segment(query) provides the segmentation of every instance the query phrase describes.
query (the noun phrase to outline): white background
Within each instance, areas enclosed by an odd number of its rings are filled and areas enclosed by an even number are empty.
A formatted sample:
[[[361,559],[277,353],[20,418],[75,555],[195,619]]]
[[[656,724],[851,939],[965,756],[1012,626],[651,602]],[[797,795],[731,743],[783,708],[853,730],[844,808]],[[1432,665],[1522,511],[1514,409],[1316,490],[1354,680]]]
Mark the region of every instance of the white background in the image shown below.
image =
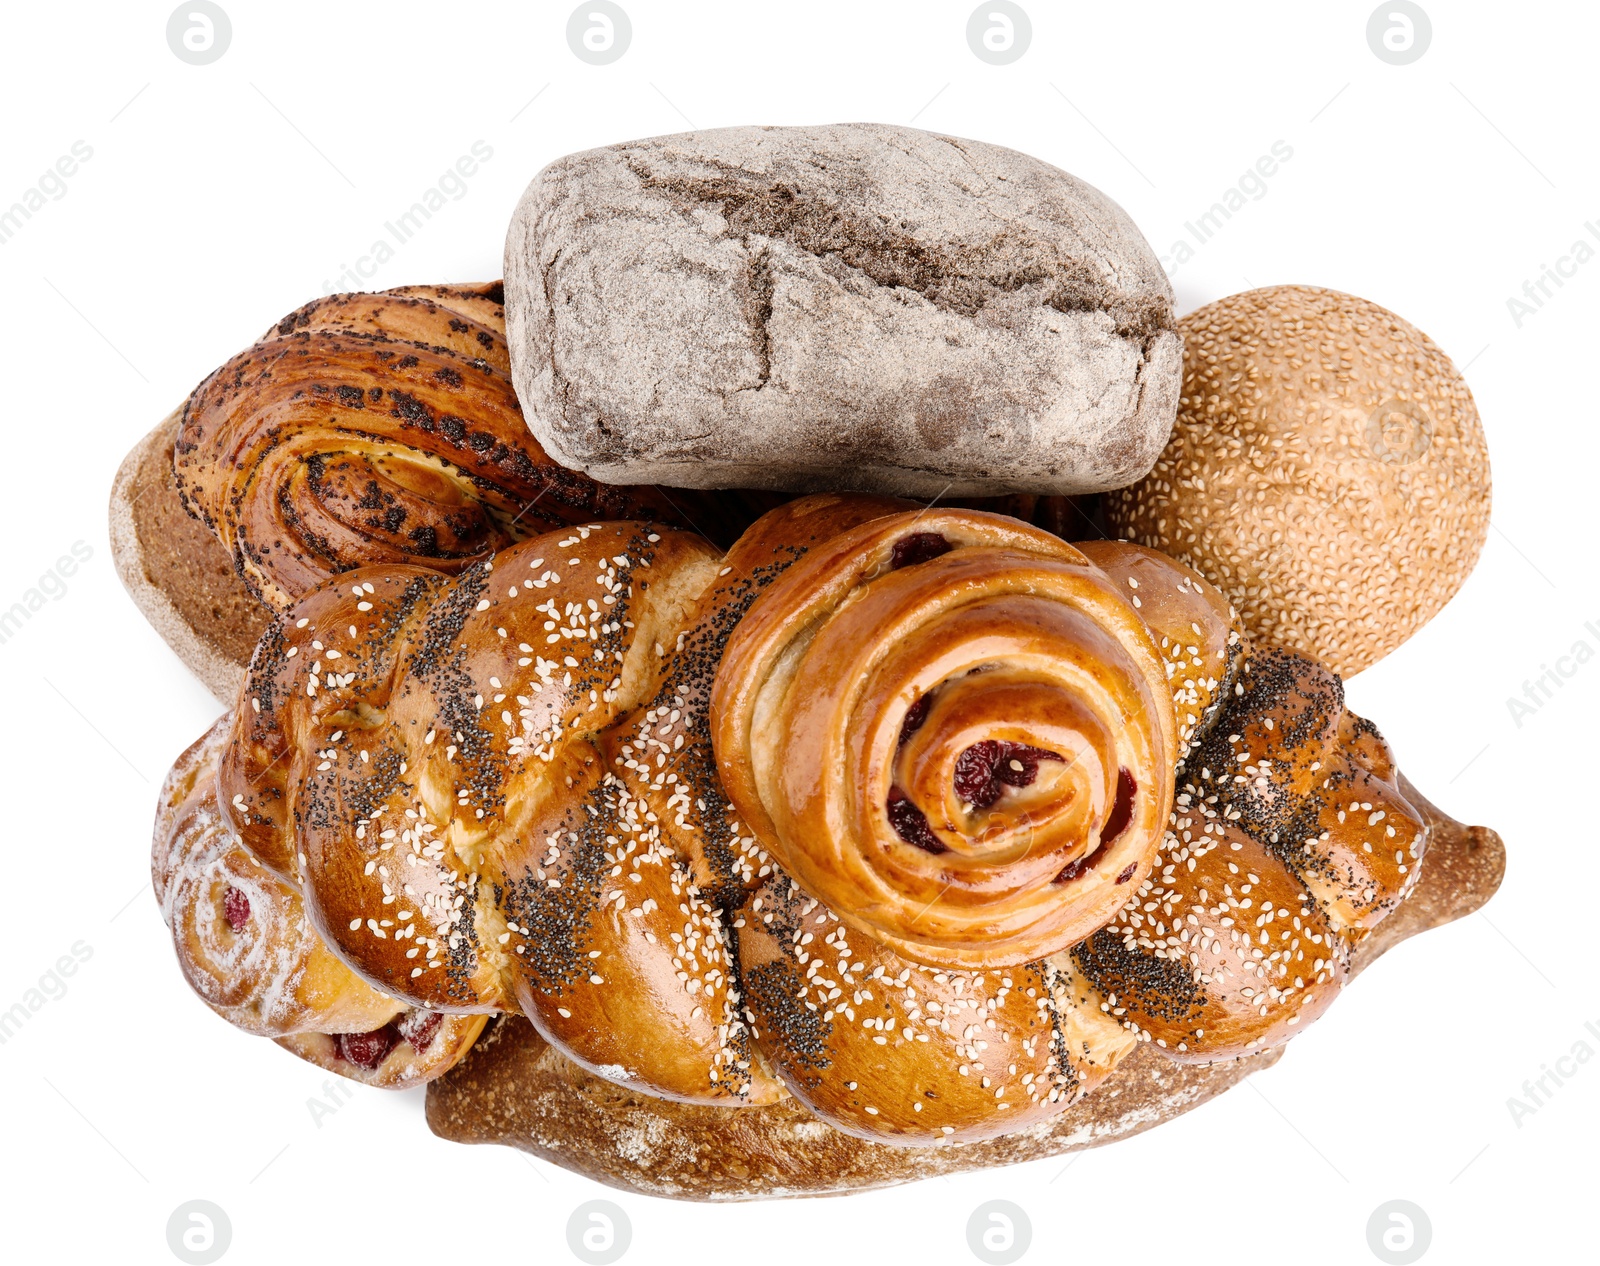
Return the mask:
[[[1582,1040],[1600,1054],[1600,993],[1594,973],[1594,772],[1600,663],[1585,664],[1550,703],[1517,726],[1506,700],[1581,639],[1600,650],[1594,558],[1595,365],[1600,260],[1588,263],[1518,329],[1506,303],[1600,219],[1592,64],[1600,23],[1593,8],[1427,1],[1434,42],[1415,65],[1384,65],[1364,37],[1371,3],[1053,4],[1032,0],[1033,47],[1006,68],[980,63],[964,41],[969,3],[679,3],[627,0],[634,42],[614,66],[584,65],[567,48],[565,3],[320,4],[226,0],[232,46],[213,66],[184,65],[166,46],[167,3],[9,4],[0,20],[0,206],[9,205],[80,139],[94,155],[0,252],[0,350],[6,421],[0,609],[18,600],[79,540],[93,556],[0,652],[6,803],[0,1010],[18,1000],[77,941],[93,955],[0,1051],[0,1256],[9,1261],[171,1261],[164,1226],[176,1205],[200,1197],[225,1208],[234,1231],[227,1262],[465,1259],[567,1262],[566,1219],[583,1200],[613,1198],[633,1222],[631,1261],[874,1259],[966,1263],[966,1219],[983,1200],[1009,1198],[1032,1219],[1032,1260],[1368,1262],[1367,1217],[1393,1197],[1420,1204],[1434,1228],[1427,1262],[1593,1259],[1599,1058],[1517,1125],[1506,1101]],[[217,1020],[187,992],[147,885],[147,847],[155,792],[168,763],[219,711],[124,596],[105,543],[105,498],[120,457],[202,377],[287,311],[323,291],[477,140],[494,155],[367,286],[498,277],[504,225],[526,181],[561,153],[633,137],[736,123],[910,122],[1030,151],[1087,179],[1124,204],[1161,253],[1278,140],[1294,157],[1174,278],[1181,312],[1251,285],[1310,282],[1362,294],[1410,318],[1465,367],[1491,441],[1494,527],[1478,570],[1440,618],[1349,687],[1353,707],[1379,721],[1415,782],[1457,816],[1499,828],[1511,854],[1505,886],[1483,915],[1407,943],[1362,977],[1272,1071],[1153,1133],[1081,1156],[829,1201],[704,1207],[616,1194],[510,1150],[449,1145],[425,1129],[422,1096],[362,1089],[317,1125],[308,1106],[326,1075]]]

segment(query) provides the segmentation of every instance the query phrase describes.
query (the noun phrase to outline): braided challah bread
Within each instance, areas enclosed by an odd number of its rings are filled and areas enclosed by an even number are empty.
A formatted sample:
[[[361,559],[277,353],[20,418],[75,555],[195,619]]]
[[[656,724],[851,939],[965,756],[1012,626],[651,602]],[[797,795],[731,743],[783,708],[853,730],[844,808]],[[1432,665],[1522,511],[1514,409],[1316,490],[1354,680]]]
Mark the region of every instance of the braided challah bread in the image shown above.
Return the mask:
[[[984,1140],[934,1147],[900,1147],[827,1128],[795,1098],[739,1110],[669,1101],[593,1076],[547,1045],[521,1016],[495,1019],[461,1062],[426,1088],[428,1124],[436,1135],[459,1143],[505,1145],[629,1192],[681,1199],[731,1201],[843,1193],[1073,1153],[1114,1143],[1171,1121],[1275,1063],[1287,1046],[1269,1047],[1239,1058],[1206,1063],[1178,1062],[1152,1042],[1135,1044],[1102,1088],[1033,1127]],[[1493,830],[1459,824],[1432,806],[1402,776],[1401,793],[1429,822],[1427,861],[1417,885],[1382,923],[1356,943],[1349,972],[1357,974],[1407,938],[1465,916],[1490,899],[1504,875],[1505,849]],[[1381,1066],[1388,1049],[1382,1040],[1351,1044],[1350,1067]]]
[[[491,1014],[521,1011],[551,1045],[596,1076],[680,1103],[739,1108],[794,1096],[829,1125],[864,1138],[909,1145],[988,1138],[1046,1120],[1091,1091],[1140,1040],[1176,1059],[1212,1060],[1281,1043],[1322,1010],[1341,984],[1352,948],[1414,884],[1428,834],[1373,727],[1346,714],[1336,676],[1283,651],[1253,652],[1217,590],[1154,550],[1107,542],[1078,547],[994,513],[908,510],[900,501],[819,495],[770,511],[722,555],[698,535],[641,521],[586,524],[536,535],[447,575],[400,562],[345,572],[289,604],[258,645],[234,713],[178,762],[158,812],[155,877],[186,975],[223,1016],[345,1073],[369,1066],[403,1084],[445,1071]]]

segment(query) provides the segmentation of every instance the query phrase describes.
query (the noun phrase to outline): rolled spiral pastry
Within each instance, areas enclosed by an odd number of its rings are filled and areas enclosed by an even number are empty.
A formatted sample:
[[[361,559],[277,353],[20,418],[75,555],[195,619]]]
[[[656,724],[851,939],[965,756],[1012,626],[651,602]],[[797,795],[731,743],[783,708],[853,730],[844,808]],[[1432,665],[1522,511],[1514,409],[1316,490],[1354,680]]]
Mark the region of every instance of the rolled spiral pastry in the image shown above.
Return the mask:
[[[814,496],[772,510],[721,555],[698,535],[646,522],[582,523],[515,544],[450,575],[401,563],[353,570],[313,588],[283,612],[259,644],[233,714],[178,762],[157,817],[155,875],[186,975],[216,1011],[334,1070],[375,1079],[433,1076],[464,1053],[488,1015],[520,1010],[558,1050],[600,1076],[656,1096],[734,1109],[792,1094],[835,1128],[904,1146],[957,1142],[1023,1129],[1089,1093],[1141,1039],[1179,1058],[1221,1058],[1290,1036],[1334,995],[1350,945],[1405,895],[1426,842],[1376,731],[1345,714],[1335,677],[1271,651],[1253,656],[1224,600],[1197,575],[1155,552],[1113,542],[1075,548],[1019,523],[976,511],[914,513],[881,498]],[[940,872],[957,898],[932,890],[930,935],[908,903]]]
[[[452,573],[525,537],[571,522],[641,516],[696,527],[727,543],[750,521],[743,493],[720,496],[600,485],[549,460],[526,427],[511,381],[500,282],[474,286],[416,286],[379,293],[334,294],[301,307],[204,380],[186,401],[174,455],[174,475],[184,506],[218,536],[252,591],[279,609],[332,575],[364,565],[404,563]]]
[[[211,1009],[244,1031],[273,1038],[304,1058],[367,1084],[396,1088],[425,1083],[452,1066],[474,1042],[487,1021],[483,1016],[450,1016],[404,1006],[356,977],[306,922],[299,892],[261,865],[223,825],[216,803],[216,767],[231,727],[225,717],[181,756],[163,785],[153,857],[153,881],[185,977]]]
[[[1174,709],[1159,651],[1135,607],[1085,555],[1051,535],[978,511],[906,512],[867,523],[799,562],[756,603],[730,641],[712,702],[713,735],[728,795],[790,875],[853,926],[917,962],[967,968],[1015,965],[1067,948],[1103,924],[1145,877],[1166,824],[1177,744]]]

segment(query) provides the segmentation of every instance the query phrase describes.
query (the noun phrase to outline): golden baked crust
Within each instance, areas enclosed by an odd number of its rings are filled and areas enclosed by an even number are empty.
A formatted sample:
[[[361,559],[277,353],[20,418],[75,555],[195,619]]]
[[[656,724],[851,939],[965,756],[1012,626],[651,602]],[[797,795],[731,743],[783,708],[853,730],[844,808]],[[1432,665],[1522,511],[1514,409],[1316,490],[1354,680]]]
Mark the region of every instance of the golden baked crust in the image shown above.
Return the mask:
[[[1112,920],[1072,950],[1074,963],[1130,1027],[1180,1060],[1208,1060],[1236,1056],[1286,1041],[1325,1010],[1347,977],[1350,954],[1402,902],[1421,874],[1429,837],[1422,812],[1401,793],[1392,754],[1374,725],[1346,710],[1340,679],[1315,661],[1269,646],[1244,657],[1224,708],[1181,766],[1172,821],[1153,875]]]
[[[1393,650],[1439,611],[1469,575],[1486,540],[1490,510],[1490,474],[1486,444],[1473,397],[1459,371],[1431,339],[1403,319],[1366,300],[1313,286],[1277,286],[1225,297],[1179,320],[1185,343],[1184,378],[1178,418],[1167,446],[1145,480],[1102,499],[1114,532],[1183,560],[1225,591],[1255,636],[1299,651],[1348,676]]]
[[[903,959],[888,946],[845,927],[833,910],[781,875],[763,886],[740,921],[739,958],[757,1049],[767,1055],[795,1098],[836,1129],[871,1141],[918,1145],[958,1139],[964,1142],[1007,1134],[1047,1120],[1094,1091],[1136,1044],[1136,1036],[1102,1008],[1104,999],[1064,957],[984,970],[943,970]]]
[[[1019,1163],[1104,1145],[1157,1126],[1201,1104],[1279,1059],[1285,1047],[1211,1064],[1176,1063],[1146,1044],[1135,1048],[1095,1092],[1047,1121],[987,1141],[914,1149],[873,1143],[830,1128],[794,1101],[738,1111],[667,1102],[587,1074],[551,1048],[520,1018],[502,1018],[459,1065],[427,1088],[427,1118],[433,1133],[456,1142],[505,1144],[624,1191],[688,1200],[727,1201],[848,1193],[983,1168]],[[1503,877],[1505,858],[1500,838],[1487,828],[1463,826],[1439,812],[1402,779],[1401,790],[1431,823],[1432,841],[1421,882],[1356,950],[1350,972],[1357,973],[1401,941],[1475,911],[1494,893]]]
[[[109,507],[109,532],[114,563],[122,581],[142,613],[183,662],[221,702],[231,706],[248,660],[272,613],[240,581],[230,556],[207,528],[184,510],[173,475],[173,449],[181,418],[181,407],[156,426],[127,454],[114,480]]]
[[[400,1006],[359,979],[333,954],[306,922],[299,892],[265,867],[223,826],[217,807],[215,770],[232,728],[226,715],[179,758],[163,786],[152,855],[152,880],[185,977],[207,1005],[235,1026],[258,1036],[277,1037],[319,1026],[331,1032],[366,1032],[384,1025],[399,1012]]]
[[[1112,540],[1080,541],[1076,547],[1127,597],[1149,629],[1162,660],[1175,709],[1177,760],[1183,760],[1197,736],[1208,729],[1216,714],[1233,692],[1245,647],[1239,617],[1218,589],[1178,561],[1156,551]]]
[[[452,578],[404,565],[357,570],[316,588],[287,610],[257,648],[216,781],[222,817],[255,858],[305,894],[307,920],[358,976],[412,1007],[467,1014],[522,1009],[546,1038],[589,1069],[675,1100],[761,1104],[780,1093],[762,1057],[791,1059],[764,983],[794,949],[770,940],[781,875],[720,790],[706,714],[726,640],[765,591],[814,554],[828,563],[841,536],[876,523],[883,554],[919,536],[913,513],[874,498],[818,496],[775,510],[720,559],[697,536],[625,522],[579,527],[527,540]],[[921,1088],[901,1116],[864,1100],[841,1072],[808,1101],[837,1121],[913,1143],[1004,1131],[1016,1116],[1055,1113],[1097,1081],[1133,1042],[1064,965],[995,975],[912,973],[891,950],[865,945],[856,1000],[841,1004],[830,1045],[835,1059],[881,1081],[886,1057]],[[1156,753],[1123,754],[1152,792],[1147,808],[1157,835],[1166,821],[1174,744],[1167,675],[1135,610],[1071,547],[1013,522],[967,511],[931,516],[966,570],[995,571],[983,542],[996,533],[1032,543],[1043,564],[1064,560],[1091,592],[1076,653],[1090,668],[1115,634],[1131,639],[1145,693],[1125,703],[1149,723]],[[968,603],[992,668],[1011,655],[985,606]],[[932,593],[941,587],[938,562],[901,559],[902,578]],[[1087,827],[1041,879],[1087,861],[1098,837]],[[1137,876],[1113,850],[1102,880],[1118,901]],[[838,927],[819,934],[840,954]],[[765,1042],[752,1025],[772,1016]]]
[[[1251,654],[1220,594],[1182,564],[1128,543],[1095,547],[1107,571],[1056,538],[979,511],[911,512],[883,499],[818,495],[772,510],[724,556],[690,533],[629,521],[577,526],[529,539],[450,576],[404,564],[358,569],[318,585],[276,618],[257,648],[226,739],[201,745],[216,777],[173,773],[187,791],[158,818],[157,876],[177,846],[223,867],[168,905],[182,964],[201,990],[238,1009],[272,978],[245,950],[260,935],[304,977],[334,982],[275,1030],[247,1007],[238,1020],[254,1032],[340,1034],[383,1017],[346,1017],[329,999],[381,997],[404,1011],[465,1018],[521,1010],[553,1046],[594,1074],[682,1103],[755,1107],[793,1095],[838,1130],[911,1147],[974,1141],[1045,1121],[1093,1091],[1140,1041],[1177,1060],[1219,1060],[1281,1043],[1328,1004],[1352,950],[1413,885],[1427,840],[1377,732],[1347,716],[1336,676],[1288,651]],[[904,952],[918,921],[1006,933],[1018,886],[1046,910],[1094,908],[1090,924],[1031,947],[953,963]],[[812,862],[854,850],[862,862],[925,881],[889,919],[859,892],[811,892]],[[769,757],[846,805],[783,838],[755,749],[775,744]],[[380,1084],[405,1015],[333,1045]],[[259,910],[229,911],[228,877],[251,879]],[[929,838],[905,833],[891,788],[902,785]],[[838,693],[855,682],[882,697],[853,711]],[[943,746],[928,777],[917,762],[926,731]],[[781,707],[809,716],[810,738],[787,731]],[[467,1031],[452,1020],[442,1052],[459,1054]],[[1330,796],[1367,796],[1350,822]],[[1362,856],[1373,829],[1396,854]],[[298,1053],[322,1062],[330,1044],[305,1039]],[[784,684],[782,706],[761,702],[770,681]],[[183,827],[192,801],[205,830]]]
[[[1147,873],[1170,808],[1178,739],[1166,667],[1129,588],[1117,586],[1072,545],[1012,520],[969,511],[921,510],[883,516],[837,536],[790,567],[753,606],[730,638],[712,699],[711,722],[722,780],[734,807],[768,845],[784,870],[846,922],[914,962],[957,969],[1020,965],[1065,948],[1104,923]]]
[[[214,534],[184,508],[173,470],[174,446],[185,409],[181,405],[139,441],[123,460],[113,484],[109,507],[109,531],[114,565],[139,610],[178,657],[225,706],[232,706],[252,653],[273,612],[241,579],[231,554]],[[724,505],[719,513],[707,513],[700,503],[704,493],[662,491],[661,510],[670,516],[675,509],[718,544],[727,544],[741,527],[784,500],[780,495],[755,492],[723,492],[715,495]],[[1083,532],[1089,521],[1069,498],[1021,494],[955,502],[1028,520],[1064,536]],[[494,329],[498,307],[485,287],[446,288],[419,286],[399,288],[391,294],[421,301],[448,290],[454,309],[473,313],[478,322]],[[360,330],[361,306],[348,303],[327,317]],[[385,310],[389,319],[417,321],[419,313],[438,312],[421,304]],[[429,340],[438,336],[436,317],[431,316],[408,332]],[[379,562],[382,554],[362,552],[362,563]]]
[[[1063,1112],[1017,1131],[969,1143],[915,1149],[876,1143],[832,1128],[795,1100],[735,1110],[668,1102],[587,1074],[541,1040],[531,1026],[516,1017],[503,1017],[448,1075],[430,1085],[426,1118],[434,1134],[456,1142],[505,1144],[614,1188],[658,1197],[717,1202],[843,1194],[1052,1156],[1130,1137],[1201,1104],[1251,1073],[1275,1064],[1283,1049],[1205,1067],[1172,1063],[1146,1047],[1137,1048],[1099,1090]]]
[[[409,1007],[358,978],[330,949],[307,920],[300,892],[262,864],[225,825],[217,803],[216,771],[232,727],[226,715],[181,755],[163,784],[152,851],[152,881],[186,979],[212,1011],[247,1032],[271,1038],[303,1059],[367,1084],[397,1089],[422,1084],[454,1064],[476,1040],[487,1019],[481,1015],[450,1015]]]

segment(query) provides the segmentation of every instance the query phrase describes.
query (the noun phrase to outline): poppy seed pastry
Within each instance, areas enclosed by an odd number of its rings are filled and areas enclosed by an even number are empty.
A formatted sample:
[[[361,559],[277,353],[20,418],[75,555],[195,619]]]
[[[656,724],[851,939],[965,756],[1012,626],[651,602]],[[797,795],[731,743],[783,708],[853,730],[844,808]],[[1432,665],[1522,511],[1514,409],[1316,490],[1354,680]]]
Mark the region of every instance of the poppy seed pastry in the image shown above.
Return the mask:
[[[1280,285],[1233,295],[1202,308],[1179,321],[1185,344],[1184,379],[1178,419],[1167,447],[1143,481],[1105,498],[1105,514],[1114,532],[1182,559],[1218,585],[1234,603],[1251,633],[1317,659],[1345,675],[1358,672],[1393,650],[1442,609],[1472,571],[1486,538],[1490,512],[1490,471],[1485,439],[1472,395],[1455,365],[1423,332],[1374,303],[1328,289]]]
[[[247,587],[265,604],[281,609],[325,578],[364,565],[395,562],[453,573],[517,540],[565,522],[646,515],[706,532],[727,543],[757,516],[735,491],[710,498],[655,488],[603,486],[550,460],[528,433],[510,379],[500,281],[454,286],[410,286],[382,292],[329,295],[300,307],[200,383],[185,403],[172,450],[172,479],[184,508],[222,543]]]
[[[554,459],[604,482],[829,491],[852,489],[922,497],[1091,492],[1127,485],[1147,471],[1171,429],[1182,364],[1170,285],[1149,245],[1120,207],[1091,186],[1042,161],[1006,148],[901,127],[863,123],[809,127],[739,127],[641,140],[569,155],[544,168],[523,194],[506,241],[506,314],[514,381],[535,438]]]
[[[152,869],[184,975],[216,1012],[326,1068],[397,1087],[442,1076],[468,1053],[487,1016],[522,1013],[560,1055],[599,1078],[674,1103],[753,1112],[794,1099],[828,1129],[894,1148],[946,1147],[1028,1132],[1096,1094],[1141,1045],[1178,1064],[1211,1064],[1274,1050],[1318,1018],[1350,976],[1354,953],[1401,908],[1421,879],[1432,831],[1375,727],[1347,711],[1337,676],[1289,650],[1251,646],[1219,592],[1179,562],[1127,542],[1077,547],[1011,518],[824,493],[771,510],[722,554],[696,534],[646,522],[580,524],[531,537],[451,575],[397,562],[331,576],[277,616],[256,648],[234,712],[178,760],[157,816]]]

